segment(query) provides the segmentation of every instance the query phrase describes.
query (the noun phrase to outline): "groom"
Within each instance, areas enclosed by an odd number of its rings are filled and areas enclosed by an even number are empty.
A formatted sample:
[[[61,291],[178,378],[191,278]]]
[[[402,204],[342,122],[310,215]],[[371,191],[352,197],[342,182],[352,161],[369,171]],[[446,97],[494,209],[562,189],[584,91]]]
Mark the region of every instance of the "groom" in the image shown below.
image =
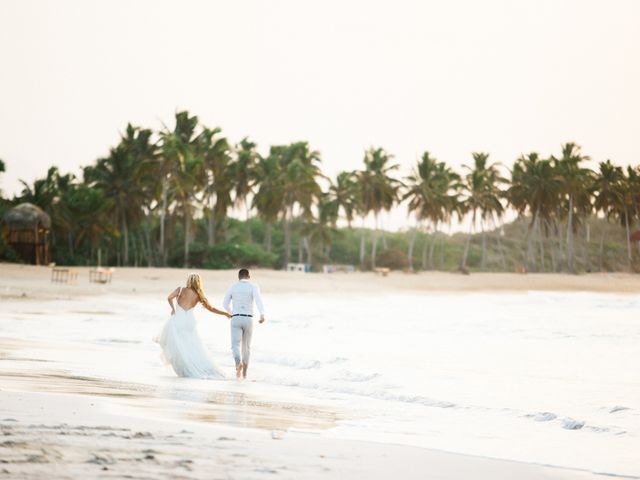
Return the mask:
[[[257,285],[249,282],[250,276],[249,271],[244,268],[238,272],[239,281],[231,286],[228,290],[224,298],[223,307],[226,311],[232,314],[231,321],[231,345],[236,367],[236,374],[237,378],[246,378],[250,354],[250,348],[253,325],[253,302],[255,302],[260,313],[260,318],[259,323],[265,322],[264,309],[259,289]],[[232,311],[230,308],[230,303],[232,303]]]

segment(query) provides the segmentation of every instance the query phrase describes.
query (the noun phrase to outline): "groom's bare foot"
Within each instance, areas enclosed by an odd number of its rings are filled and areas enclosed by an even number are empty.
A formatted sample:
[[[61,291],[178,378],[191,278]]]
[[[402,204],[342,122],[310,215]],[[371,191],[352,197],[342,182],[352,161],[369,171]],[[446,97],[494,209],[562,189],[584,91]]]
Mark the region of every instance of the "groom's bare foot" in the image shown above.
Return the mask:
[[[244,364],[241,365],[243,365],[242,372],[243,378],[246,379],[247,375],[247,373],[248,365]]]
[[[243,369],[243,365],[244,364],[240,363],[236,365],[236,376],[239,380],[240,379],[242,374]]]

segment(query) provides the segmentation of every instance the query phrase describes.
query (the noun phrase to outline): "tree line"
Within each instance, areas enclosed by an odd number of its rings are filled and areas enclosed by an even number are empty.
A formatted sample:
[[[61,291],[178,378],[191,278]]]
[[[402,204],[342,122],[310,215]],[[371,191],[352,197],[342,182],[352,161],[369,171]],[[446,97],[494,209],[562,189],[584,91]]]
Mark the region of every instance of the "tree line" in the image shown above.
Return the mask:
[[[165,127],[158,132],[128,124],[119,142],[106,156],[83,168],[81,178],[51,166],[46,176],[30,184],[23,182],[23,191],[11,199],[2,198],[1,209],[26,201],[42,207],[52,218],[51,245],[54,262],[76,264],[108,264],[126,266],[192,266],[226,269],[236,263],[281,267],[292,261],[304,261],[314,266],[335,261],[356,264],[362,269],[389,266],[411,270],[437,268],[435,258],[440,251],[440,268],[511,270],[520,266],[530,271],[568,271],[605,269],[605,240],[609,234],[625,243],[624,262],[608,264],[634,269],[635,261],[630,232],[639,219],[640,167],[618,167],[609,160],[600,162],[594,171],[586,165],[589,159],[574,142],[562,145],[559,154],[545,157],[534,152],[518,157],[510,169],[489,159],[488,153],[472,153],[472,161],[458,172],[426,151],[407,175],[401,175],[393,156],[383,148],[371,147],[365,152],[360,169],[343,171],[333,179],[322,173],[320,152],[311,148],[306,141],[271,146],[265,156],[259,153],[256,144],[246,137],[234,145],[216,128],[209,128],[188,112],[176,112],[173,128]],[[380,229],[380,216],[403,203],[407,205],[412,227],[396,234]],[[447,237],[440,229],[454,221],[467,223],[469,232]],[[504,224],[505,213],[511,210],[518,214],[517,222]],[[229,217],[231,210],[247,212],[245,220]],[[10,249],[0,244],[0,256],[12,260]],[[599,248],[591,239],[592,225],[600,234]],[[576,237],[581,250],[580,269],[576,265]],[[373,218],[374,229],[365,228],[366,219]],[[345,220],[347,228],[337,228],[340,220]],[[610,249],[620,255],[619,244]],[[6,167],[0,160],[0,173]]]

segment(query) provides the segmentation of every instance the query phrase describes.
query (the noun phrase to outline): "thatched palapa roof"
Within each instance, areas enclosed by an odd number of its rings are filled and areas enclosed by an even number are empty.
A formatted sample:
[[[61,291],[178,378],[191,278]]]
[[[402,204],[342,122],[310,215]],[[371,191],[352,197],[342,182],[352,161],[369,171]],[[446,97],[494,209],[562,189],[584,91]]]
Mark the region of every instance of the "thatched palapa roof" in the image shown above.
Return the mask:
[[[15,230],[19,230],[34,229],[40,226],[44,228],[49,229],[51,225],[51,220],[48,214],[36,205],[29,203],[22,203],[11,209],[4,215],[3,219],[10,229]]]

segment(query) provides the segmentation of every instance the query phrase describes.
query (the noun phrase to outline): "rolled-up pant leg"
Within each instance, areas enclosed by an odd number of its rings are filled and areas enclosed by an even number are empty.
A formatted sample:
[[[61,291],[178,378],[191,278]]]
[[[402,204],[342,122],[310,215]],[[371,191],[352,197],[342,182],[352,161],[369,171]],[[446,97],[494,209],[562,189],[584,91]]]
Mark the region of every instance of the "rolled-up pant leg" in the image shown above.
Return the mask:
[[[241,362],[241,352],[240,350],[242,337],[243,337],[241,317],[233,317],[231,320],[231,346],[232,354],[234,358],[236,366]]]

